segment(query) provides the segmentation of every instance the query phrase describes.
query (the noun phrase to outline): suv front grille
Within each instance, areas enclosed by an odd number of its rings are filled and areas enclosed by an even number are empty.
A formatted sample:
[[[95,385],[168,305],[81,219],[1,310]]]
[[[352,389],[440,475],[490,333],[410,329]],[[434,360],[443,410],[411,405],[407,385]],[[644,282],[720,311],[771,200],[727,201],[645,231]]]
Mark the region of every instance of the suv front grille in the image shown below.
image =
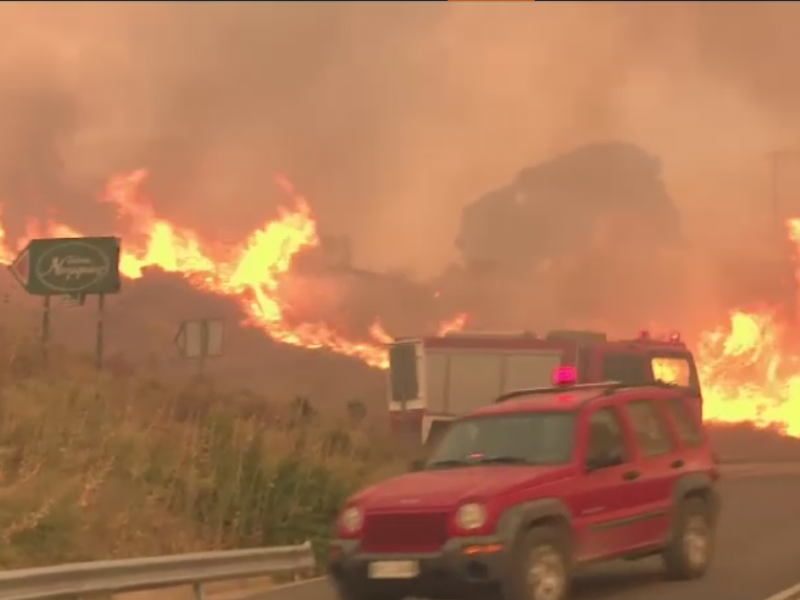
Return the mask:
[[[362,543],[362,550],[369,552],[431,552],[439,550],[447,540],[448,526],[448,515],[444,513],[383,513],[379,514],[367,514],[365,519]]]

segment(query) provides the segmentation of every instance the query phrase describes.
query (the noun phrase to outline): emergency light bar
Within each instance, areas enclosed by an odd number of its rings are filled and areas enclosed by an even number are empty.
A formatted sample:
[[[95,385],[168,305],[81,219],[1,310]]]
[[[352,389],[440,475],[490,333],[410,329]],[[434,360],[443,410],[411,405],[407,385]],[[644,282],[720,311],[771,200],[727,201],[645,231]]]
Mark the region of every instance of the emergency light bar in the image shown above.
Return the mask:
[[[669,333],[668,335],[661,338],[661,340],[652,337],[648,330],[641,331],[637,341],[644,342],[661,342],[665,341],[669,343],[678,344],[682,344],[681,334],[677,331]]]
[[[577,371],[575,367],[571,366],[559,366],[554,369],[552,375],[552,382],[555,387],[571,386],[577,384]]]

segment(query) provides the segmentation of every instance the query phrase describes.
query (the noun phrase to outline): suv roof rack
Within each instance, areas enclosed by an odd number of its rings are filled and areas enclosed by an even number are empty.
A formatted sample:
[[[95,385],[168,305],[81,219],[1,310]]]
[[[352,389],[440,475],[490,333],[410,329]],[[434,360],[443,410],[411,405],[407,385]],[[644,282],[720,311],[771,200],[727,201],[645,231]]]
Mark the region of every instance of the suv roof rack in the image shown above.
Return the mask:
[[[525,388],[513,390],[504,393],[496,398],[495,403],[505,402],[505,401],[519,397],[533,395],[555,393],[563,393],[572,390],[589,390],[594,389],[610,391],[626,386],[622,382],[616,381],[599,382],[556,387],[536,388]]]

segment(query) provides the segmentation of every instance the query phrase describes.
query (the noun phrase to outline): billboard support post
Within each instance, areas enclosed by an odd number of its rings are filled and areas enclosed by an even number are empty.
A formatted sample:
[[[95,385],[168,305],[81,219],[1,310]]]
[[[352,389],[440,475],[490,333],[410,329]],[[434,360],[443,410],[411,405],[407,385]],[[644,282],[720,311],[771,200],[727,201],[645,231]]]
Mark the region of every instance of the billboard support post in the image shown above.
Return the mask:
[[[98,296],[96,333],[96,365],[98,369],[102,370],[104,366],[104,320],[105,294],[101,293]]]
[[[48,355],[48,349],[50,334],[50,315],[51,297],[47,295],[43,297],[40,337],[41,348],[41,352],[43,364],[47,365]]]
[[[99,369],[103,367],[104,313],[105,295],[118,293],[121,288],[119,266],[121,242],[118,237],[85,237],[81,238],[51,238],[31,240],[8,267],[9,271],[30,296],[43,296],[43,303],[40,338],[43,362],[47,363],[49,342],[51,335],[51,296],[60,296],[76,299],[82,306],[87,295],[99,295],[96,340],[96,364]]]

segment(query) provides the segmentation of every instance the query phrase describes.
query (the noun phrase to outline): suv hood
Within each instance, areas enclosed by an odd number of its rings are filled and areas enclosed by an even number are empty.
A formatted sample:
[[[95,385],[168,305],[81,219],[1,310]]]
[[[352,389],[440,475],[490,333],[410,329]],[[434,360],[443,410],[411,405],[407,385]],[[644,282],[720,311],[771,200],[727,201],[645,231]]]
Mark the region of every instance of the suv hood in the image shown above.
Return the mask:
[[[406,474],[377,484],[356,495],[352,500],[370,509],[382,509],[397,508],[412,509],[422,507],[449,507],[477,498],[484,498],[509,491],[533,487],[557,481],[571,476],[574,468],[567,466],[533,466],[487,465],[425,471]]]

